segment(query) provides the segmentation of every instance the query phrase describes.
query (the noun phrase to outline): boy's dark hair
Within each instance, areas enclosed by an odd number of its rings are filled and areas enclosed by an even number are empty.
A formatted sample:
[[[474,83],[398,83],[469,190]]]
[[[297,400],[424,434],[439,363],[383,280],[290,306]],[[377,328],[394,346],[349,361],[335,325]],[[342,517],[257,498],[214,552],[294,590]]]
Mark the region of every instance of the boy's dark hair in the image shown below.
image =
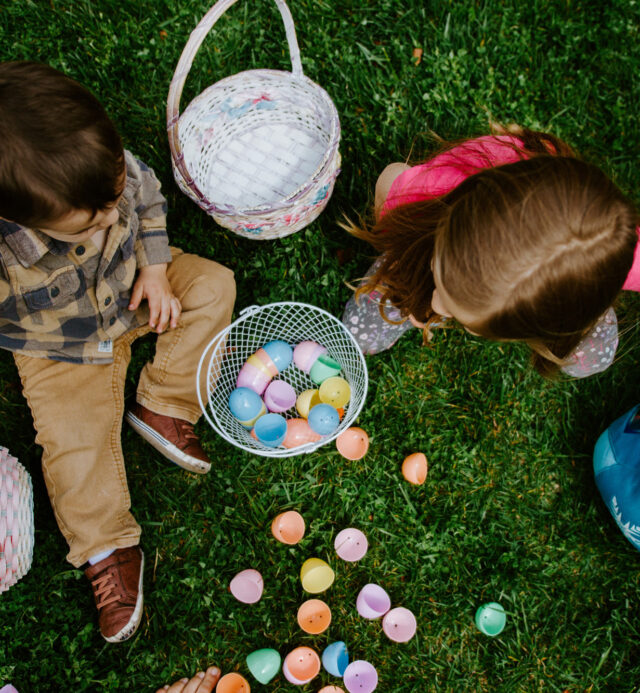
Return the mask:
[[[117,199],[123,188],[124,151],[120,137],[104,109],[94,96],[81,85],[52,67],[35,62],[21,61],[0,63],[0,205],[0,216],[26,226],[44,226],[46,222],[56,220],[75,210],[85,210],[94,215]]]

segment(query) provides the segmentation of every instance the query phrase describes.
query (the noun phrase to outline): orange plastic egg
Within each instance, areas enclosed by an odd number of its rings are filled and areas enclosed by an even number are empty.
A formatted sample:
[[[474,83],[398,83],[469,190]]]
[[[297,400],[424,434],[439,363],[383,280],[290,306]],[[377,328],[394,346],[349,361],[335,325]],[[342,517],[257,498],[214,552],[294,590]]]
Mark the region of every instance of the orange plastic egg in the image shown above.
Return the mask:
[[[301,629],[307,633],[315,635],[322,633],[328,628],[331,622],[331,612],[329,607],[324,601],[317,599],[311,599],[304,602],[300,607],[297,614],[297,619]]]
[[[411,454],[404,459],[402,466],[402,472],[405,479],[415,485],[420,485],[425,482],[428,470],[428,465],[426,457],[423,453],[418,452]]]
[[[287,432],[284,440],[282,444],[285,448],[294,448],[309,443],[318,441],[323,437],[311,429],[306,419],[299,418],[297,419],[287,419]]]
[[[303,517],[296,511],[291,510],[281,513],[275,517],[272,522],[271,529],[273,536],[279,541],[285,544],[292,545],[297,544],[303,537],[305,533],[305,523]]]
[[[348,460],[359,460],[367,453],[369,445],[369,438],[367,434],[363,429],[356,427],[351,427],[342,432],[336,439],[336,446],[340,454]]]
[[[250,686],[244,677],[237,673],[233,672],[222,677],[219,681],[216,688],[216,693],[250,693]]]
[[[321,689],[318,693],[344,693],[343,689],[339,687],[330,685],[331,686],[326,686]]]
[[[320,671],[320,659],[317,653],[313,649],[303,646],[295,649],[286,656],[285,660],[285,664],[292,677],[302,682],[307,682],[314,678]]]

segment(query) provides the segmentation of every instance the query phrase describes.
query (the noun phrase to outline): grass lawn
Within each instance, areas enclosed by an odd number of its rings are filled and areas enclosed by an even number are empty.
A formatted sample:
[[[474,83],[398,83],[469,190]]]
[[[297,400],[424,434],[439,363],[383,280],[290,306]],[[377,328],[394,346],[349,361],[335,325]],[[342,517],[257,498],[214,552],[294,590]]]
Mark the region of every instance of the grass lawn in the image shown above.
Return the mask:
[[[525,348],[479,340],[460,330],[441,331],[428,349],[415,330],[387,353],[367,359],[371,388],[358,424],[370,433],[371,447],[363,461],[346,462],[331,444],[306,457],[269,459],[247,454],[226,443],[203,423],[198,427],[215,468],[202,478],[170,465],[129,429],[122,431],[134,512],[143,529],[142,544],[147,558],[144,619],[136,636],[122,645],[107,645],[98,633],[90,588],[81,571],[71,568],[46,495],[31,419],[10,353],[0,353],[0,441],[28,467],[34,482],[36,531],[33,567],[24,579],[0,597],[0,686],[11,680],[22,693],[57,691],[148,691],[211,663],[249,675],[244,660],[251,650],[273,646],[283,654],[304,643],[321,650],[331,641],[345,640],[352,658],[370,660],[380,672],[379,690],[394,693],[501,691],[640,691],[640,557],[617,529],[594,485],[590,456],[600,431],[639,400],[639,297],[626,294],[618,307],[622,332],[617,362],[605,373],[583,381],[544,381],[531,370]],[[359,277],[371,261],[370,250],[337,227],[341,215],[365,212],[377,174],[388,161],[427,155],[430,129],[449,139],[486,132],[489,117],[550,131],[570,142],[588,159],[602,166],[637,203],[640,82],[640,5],[632,0],[595,1],[290,0],[306,74],[330,93],[341,116],[343,168],[327,210],[308,229],[281,240],[255,243],[223,230],[179,192],[172,178],[164,118],[167,88],[187,37],[209,6],[200,0],[0,0],[0,59],[33,59],[49,63],[84,83],[100,98],[120,129],[126,145],[156,170],[168,199],[171,243],[229,265],[237,273],[237,310],[282,299],[311,302],[339,316],[350,291],[343,282]],[[288,69],[288,54],[279,16],[272,0],[243,0],[227,12],[197,55],[182,105],[219,78],[252,67]],[[296,626],[296,610],[305,597],[297,577],[301,563],[311,555],[329,559],[336,571],[336,584],[324,596],[334,612],[329,632],[307,637]],[[418,617],[418,635],[404,646],[388,641],[377,622],[364,621],[355,613],[355,596],[366,582],[377,582]],[[293,507],[307,518],[308,534],[296,548],[275,543],[268,531],[272,517]],[[265,596],[253,608],[239,603],[227,591],[231,577],[248,566],[263,571]],[[335,533],[350,525],[366,532],[371,548],[361,563],[345,564],[332,552]],[[472,619],[478,604],[496,600],[508,610],[507,629],[494,640],[478,633]],[[410,487],[399,474],[403,457],[419,449],[429,457],[430,473],[423,487]],[[152,339],[136,346],[126,388],[132,396],[140,368],[153,352]],[[280,675],[269,686],[251,685],[271,693],[296,690]],[[340,682],[323,672],[305,691]]]

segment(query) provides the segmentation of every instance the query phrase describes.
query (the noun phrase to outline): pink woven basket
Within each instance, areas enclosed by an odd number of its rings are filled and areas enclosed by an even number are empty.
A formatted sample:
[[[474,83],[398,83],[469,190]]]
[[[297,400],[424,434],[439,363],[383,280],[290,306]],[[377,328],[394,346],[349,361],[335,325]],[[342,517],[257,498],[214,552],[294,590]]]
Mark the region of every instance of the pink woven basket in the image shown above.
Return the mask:
[[[340,165],[339,143],[340,125],[336,108],[327,93],[303,74],[293,19],[284,0],[275,0],[283,18],[293,71],[251,70],[233,75],[211,85],[191,102],[181,115],[179,109],[182,90],[197,50],[218,19],[236,0],[218,0],[193,31],[182,53],[170,86],[167,103],[167,124],[174,176],[181,190],[221,225],[244,237],[255,239],[273,239],[291,234],[307,226],[321,213],[330,198]]]
[[[6,448],[0,446],[0,593],[7,590],[26,574],[31,567],[34,541],[33,498],[31,479],[28,473],[15,457],[11,456]]]

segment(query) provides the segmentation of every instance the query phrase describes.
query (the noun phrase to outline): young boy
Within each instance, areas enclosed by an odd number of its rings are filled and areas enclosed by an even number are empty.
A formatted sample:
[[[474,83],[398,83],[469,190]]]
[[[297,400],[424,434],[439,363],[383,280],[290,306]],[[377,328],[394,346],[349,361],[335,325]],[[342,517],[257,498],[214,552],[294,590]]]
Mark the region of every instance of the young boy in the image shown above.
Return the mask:
[[[118,133],[98,101],[82,86],[50,67],[32,62],[0,63],[0,282],[0,347],[12,351],[37,431],[36,442],[43,447],[42,470],[56,519],[70,549],[67,558],[76,568],[88,563],[85,573],[93,588],[102,635],[109,642],[126,640],[137,630],[142,612],[143,553],[139,546],[140,528],[132,516],[121,445],[124,381],[134,339],[153,330],[158,334],[155,359],[142,370],[135,405],[126,415],[131,426],[166,457],[187,470],[206,474],[211,465],[192,428],[200,415],[195,386],[197,361],[209,340],[229,323],[236,294],[232,271],[216,263],[169,247],[165,226],[166,203],[153,172],[123,149]]]

